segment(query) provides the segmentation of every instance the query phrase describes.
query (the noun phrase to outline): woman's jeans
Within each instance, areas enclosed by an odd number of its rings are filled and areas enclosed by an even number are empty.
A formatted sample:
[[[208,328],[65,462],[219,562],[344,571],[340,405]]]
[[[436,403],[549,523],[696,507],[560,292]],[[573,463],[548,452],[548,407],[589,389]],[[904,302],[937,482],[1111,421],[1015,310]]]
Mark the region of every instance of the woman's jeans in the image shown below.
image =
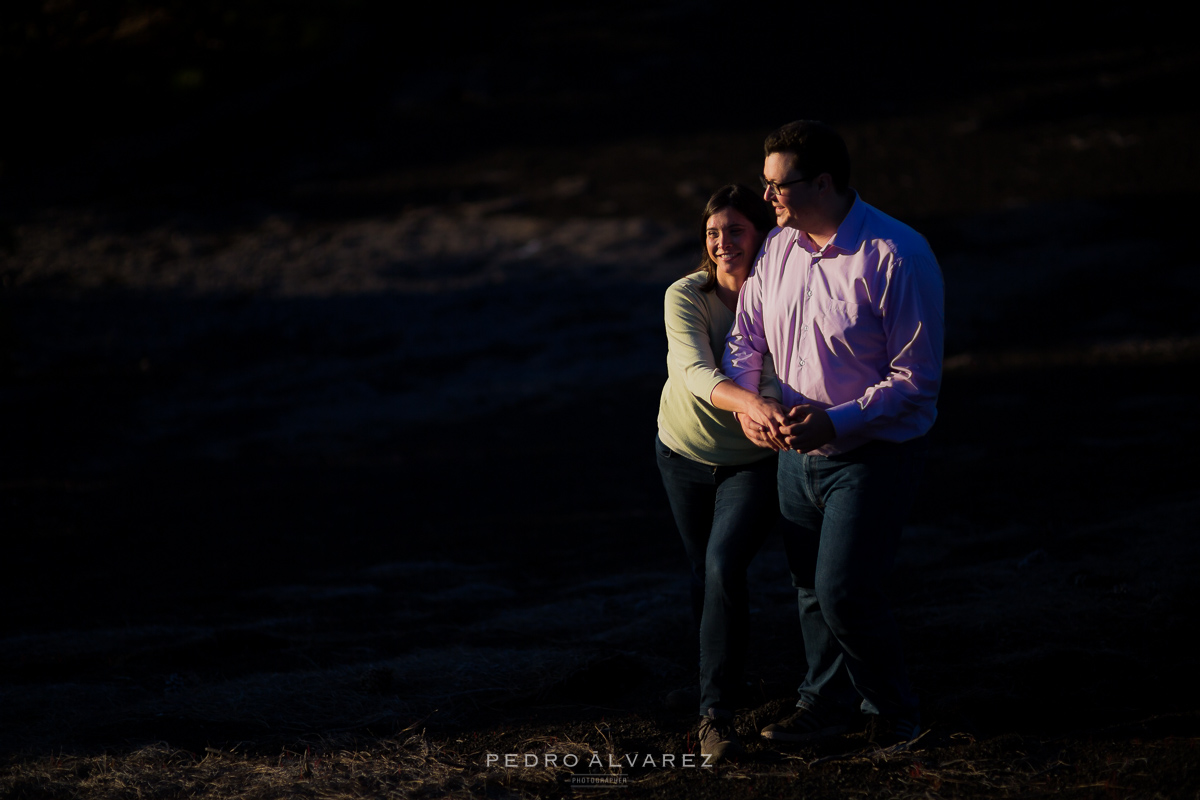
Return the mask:
[[[900,444],[874,441],[842,455],[829,457],[783,452],[778,463],[780,509],[786,521],[783,538],[798,599],[800,621],[808,667],[797,705],[901,716],[917,721],[919,703],[909,684],[902,655],[900,636],[884,594],[885,583],[893,568],[903,523],[911,505],[924,461],[926,445],[924,438]]]
[[[733,716],[736,688],[743,680],[748,636],[749,610],[746,571],[778,517],[777,471],[775,455],[747,465],[713,467],[688,458],[671,450],[656,437],[657,460],[671,508],[692,568],[692,603],[700,634],[700,715]]]

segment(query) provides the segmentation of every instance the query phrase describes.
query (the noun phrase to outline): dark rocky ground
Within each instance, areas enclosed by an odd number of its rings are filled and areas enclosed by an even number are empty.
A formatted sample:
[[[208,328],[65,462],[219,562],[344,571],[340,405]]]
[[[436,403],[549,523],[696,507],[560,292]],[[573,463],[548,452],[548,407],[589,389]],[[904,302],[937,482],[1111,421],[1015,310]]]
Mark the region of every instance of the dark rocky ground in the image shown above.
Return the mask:
[[[792,751],[752,744],[747,760],[721,772],[628,768],[634,792],[666,796],[1193,796],[1197,794],[1196,588],[1195,369],[1200,362],[1199,271],[1188,240],[1196,210],[1195,110],[1182,101],[1198,70],[1183,28],[1164,15],[1095,9],[1083,19],[1007,12],[973,20],[887,11],[813,12],[798,29],[762,28],[765,10],[660,6],[533,7],[473,16],[433,9],[412,18],[376,7],[119,4],[86,9],[66,2],[12,15],[3,32],[11,115],[0,176],[0,515],[5,551],[0,626],[0,784],[8,796],[555,796],[566,793],[565,770],[488,767],[487,753],[687,753],[691,721],[661,708],[661,695],[688,680],[694,657],[681,555],[649,451],[662,368],[661,290],[696,259],[695,217],[712,187],[757,175],[762,135],[796,116],[824,116],[846,132],[863,197],[927,233],[947,281],[948,366],[925,484],[891,588],[930,730],[910,753],[871,754],[856,737]],[[740,721],[747,734],[787,703],[802,655],[780,550],[771,542],[754,566],[754,702]],[[843,35],[882,27],[913,46],[841,59]],[[802,65],[774,55],[791,40],[807,43]]]

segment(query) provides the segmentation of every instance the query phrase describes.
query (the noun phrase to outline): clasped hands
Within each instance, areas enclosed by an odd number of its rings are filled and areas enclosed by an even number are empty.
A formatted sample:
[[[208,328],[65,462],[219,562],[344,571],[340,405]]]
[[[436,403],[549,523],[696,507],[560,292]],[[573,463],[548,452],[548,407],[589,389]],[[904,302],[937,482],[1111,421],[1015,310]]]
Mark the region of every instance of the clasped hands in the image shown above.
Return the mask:
[[[744,433],[748,439],[758,446],[776,451],[787,450],[806,452],[819,448],[833,439],[836,433],[833,424],[825,410],[808,404],[801,404],[785,410],[781,403],[770,398],[762,398],[762,402],[738,415]]]

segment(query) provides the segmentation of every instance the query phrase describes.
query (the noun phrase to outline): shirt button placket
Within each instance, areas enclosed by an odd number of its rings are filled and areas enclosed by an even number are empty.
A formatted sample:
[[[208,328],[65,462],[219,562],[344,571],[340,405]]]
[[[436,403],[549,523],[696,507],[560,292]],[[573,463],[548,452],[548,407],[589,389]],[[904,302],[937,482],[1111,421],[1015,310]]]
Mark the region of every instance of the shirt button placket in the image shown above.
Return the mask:
[[[811,283],[815,268],[819,263],[821,255],[817,254],[810,259],[810,270],[806,276],[806,283],[811,287]],[[803,369],[805,365],[804,359],[800,358],[797,362],[797,369]],[[811,318],[812,314],[806,303],[804,310],[804,316]],[[811,288],[806,289],[805,296],[806,300],[811,298],[813,293]],[[804,324],[801,329],[801,339],[808,330],[808,325]]]

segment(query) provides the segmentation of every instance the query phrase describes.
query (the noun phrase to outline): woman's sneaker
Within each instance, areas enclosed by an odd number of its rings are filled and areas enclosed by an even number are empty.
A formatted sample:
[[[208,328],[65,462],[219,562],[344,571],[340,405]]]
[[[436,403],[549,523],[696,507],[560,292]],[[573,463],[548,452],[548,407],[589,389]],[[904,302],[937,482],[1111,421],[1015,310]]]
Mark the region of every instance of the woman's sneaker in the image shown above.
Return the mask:
[[[732,719],[706,717],[701,719],[698,732],[701,754],[706,757],[705,765],[712,765],[740,755],[744,752],[744,748],[736,732]]]
[[[793,713],[778,722],[765,726],[760,733],[765,738],[783,742],[804,742],[845,733],[850,730],[850,719],[846,714],[826,711],[819,711],[805,707],[797,707]]]

